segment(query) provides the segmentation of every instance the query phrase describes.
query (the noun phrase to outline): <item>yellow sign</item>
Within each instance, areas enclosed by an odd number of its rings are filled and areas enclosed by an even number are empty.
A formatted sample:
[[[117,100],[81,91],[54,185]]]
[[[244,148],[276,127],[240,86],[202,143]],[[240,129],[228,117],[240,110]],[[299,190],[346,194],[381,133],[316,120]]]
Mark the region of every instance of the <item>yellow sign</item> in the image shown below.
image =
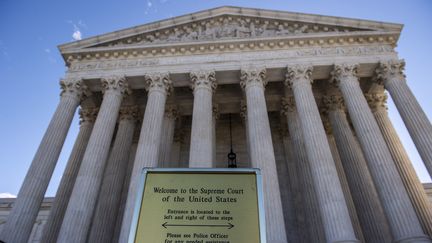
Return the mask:
[[[186,169],[181,170],[147,169],[145,173],[143,193],[140,195],[139,210],[137,210],[129,242],[150,243],[260,243],[260,216],[259,212],[260,204],[257,178],[258,170],[245,170],[231,171],[215,169],[200,170]]]

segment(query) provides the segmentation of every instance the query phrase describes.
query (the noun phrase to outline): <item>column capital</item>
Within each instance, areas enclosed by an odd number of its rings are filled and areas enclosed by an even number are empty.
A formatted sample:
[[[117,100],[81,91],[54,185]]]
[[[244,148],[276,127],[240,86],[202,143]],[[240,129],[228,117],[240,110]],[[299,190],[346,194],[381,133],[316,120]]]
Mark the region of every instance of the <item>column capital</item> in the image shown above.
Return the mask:
[[[171,119],[177,120],[179,116],[179,114],[178,107],[175,105],[167,105],[165,109],[165,116]]]
[[[136,106],[124,106],[120,108],[119,115],[119,121],[126,120],[131,120],[136,121],[138,117],[138,107]]]
[[[240,79],[240,85],[244,90],[248,87],[255,85],[262,86],[264,89],[267,84],[266,75],[266,69],[265,67],[261,68],[257,67],[252,67],[250,68],[243,68],[239,71],[241,72]]]
[[[342,64],[335,64],[334,67],[333,71],[331,73],[330,83],[334,83],[339,86],[340,82],[345,82],[349,80],[356,81],[358,81],[357,72],[358,68],[358,64],[346,63]]]
[[[243,121],[247,120],[247,104],[246,100],[243,100],[243,98],[240,102],[240,116],[243,120]]]
[[[204,88],[209,89],[213,92],[215,92],[217,85],[216,79],[215,72],[214,70],[200,70],[198,71],[194,71],[190,72],[191,86],[192,90],[196,91],[195,90],[200,88]]]
[[[91,94],[90,90],[88,88],[84,83],[84,81],[80,78],[76,78],[78,79],[61,79],[59,83],[60,83],[61,92],[60,95],[62,97],[66,96],[70,96],[78,98],[79,100],[83,100],[85,98],[90,96]]]
[[[312,76],[313,67],[312,65],[302,64],[297,64],[299,65],[288,66],[286,75],[285,84],[287,87],[292,88],[294,85],[302,83],[311,84],[313,83]]]
[[[131,89],[130,89],[125,76],[111,75],[113,76],[111,76],[101,77],[102,91],[104,93],[110,90],[116,91],[123,95],[130,95],[131,93]]]
[[[80,108],[78,112],[79,114],[79,123],[80,125],[84,123],[91,123],[95,122],[99,109],[97,108]]]
[[[375,71],[375,75],[373,79],[373,80],[379,84],[385,85],[387,83],[385,82],[390,82],[398,80],[399,81],[405,81],[405,76],[404,72],[405,66],[405,61],[403,60],[391,60],[384,62],[380,62],[378,66]]]
[[[341,111],[345,110],[344,100],[342,96],[340,95],[327,95],[322,98],[323,103],[326,109],[330,110],[328,111],[343,110]]]
[[[168,96],[172,93],[173,89],[172,81],[170,80],[169,73],[167,72],[157,72],[155,73],[150,73],[145,75],[146,89],[148,92],[155,91],[159,91],[164,93]]]
[[[288,112],[294,112],[296,110],[295,101],[294,97],[293,96],[290,96],[282,98],[281,103],[281,114],[286,115],[288,115]]]
[[[387,110],[387,99],[388,97],[386,93],[369,93],[364,95],[372,111],[375,112],[379,110],[377,109],[382,109]]]

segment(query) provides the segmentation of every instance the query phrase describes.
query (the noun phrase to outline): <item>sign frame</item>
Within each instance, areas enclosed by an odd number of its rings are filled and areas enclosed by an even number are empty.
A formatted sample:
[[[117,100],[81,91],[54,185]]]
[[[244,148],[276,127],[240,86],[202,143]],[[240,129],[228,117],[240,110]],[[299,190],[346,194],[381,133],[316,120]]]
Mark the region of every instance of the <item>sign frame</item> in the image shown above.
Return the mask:
[[[173,173],[196,174],[254,174],[256,179],[257,196],[258,220],[259,237],[260,243],[267,243],[266,238],[265,210],[263,197],[262,178],[261,170],[257,168],[188,168],[154,168],[146,167],[142,169],[142,170],[138,187],[137,193],[131,225],[128,239],[128,243],[135,243],[136,232],[138,227],[138,221],[141,209],[142,200],[143,200],[146,178],[148,173]]]

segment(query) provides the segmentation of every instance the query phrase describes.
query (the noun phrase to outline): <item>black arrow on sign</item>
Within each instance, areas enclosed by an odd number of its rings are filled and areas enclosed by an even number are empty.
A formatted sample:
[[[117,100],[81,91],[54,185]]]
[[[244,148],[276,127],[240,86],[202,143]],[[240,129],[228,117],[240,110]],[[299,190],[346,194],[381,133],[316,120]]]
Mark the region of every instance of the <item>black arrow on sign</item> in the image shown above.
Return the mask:
[[[161,225],[165,228],[167,228],[167,226],[171,226],[184,227],[227,227],[229,229],[233,228],[234,226],[233,224],[229,223],[222,225],[200,225],[184,224],[168,224],[168,221]]]

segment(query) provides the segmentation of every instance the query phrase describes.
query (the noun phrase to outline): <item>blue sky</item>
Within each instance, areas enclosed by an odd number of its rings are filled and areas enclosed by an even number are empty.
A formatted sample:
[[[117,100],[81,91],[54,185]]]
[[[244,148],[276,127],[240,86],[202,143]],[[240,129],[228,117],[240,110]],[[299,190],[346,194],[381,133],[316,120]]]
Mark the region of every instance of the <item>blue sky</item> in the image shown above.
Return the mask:
[[[432,79],[430,74],[432,66],[432,48],[430,44],[432,37],[432,1],[426,0],[397,1],[393,0],[345,0],[244,0],[234,1],[212,0],[162,0],[86,1],[82,0],[66,1],[24,1],[0,0],[0,76],[1,92],[0,99],[2,110],[0,118],[0,193],[10,193],[16,195],[32,160],[34,154],[59,100],[59,80],[65,73],[64,63],[57,49],[57,45],[72,41],[80,36],[84,38],[150,22],[219,6],[226,5],[261,8],[375,20],[405,24],[397,49],[400,57],[407,61],[406,72],[409,84],[429,118],[432,118],[432,105],[431,101]],[[415,148],[392,102],[389,103],[390,116],[400,135],[422,181],[431,181]],[[78,130],[78,120],[76,115],[46,195],[50,197],[54,195]]]

